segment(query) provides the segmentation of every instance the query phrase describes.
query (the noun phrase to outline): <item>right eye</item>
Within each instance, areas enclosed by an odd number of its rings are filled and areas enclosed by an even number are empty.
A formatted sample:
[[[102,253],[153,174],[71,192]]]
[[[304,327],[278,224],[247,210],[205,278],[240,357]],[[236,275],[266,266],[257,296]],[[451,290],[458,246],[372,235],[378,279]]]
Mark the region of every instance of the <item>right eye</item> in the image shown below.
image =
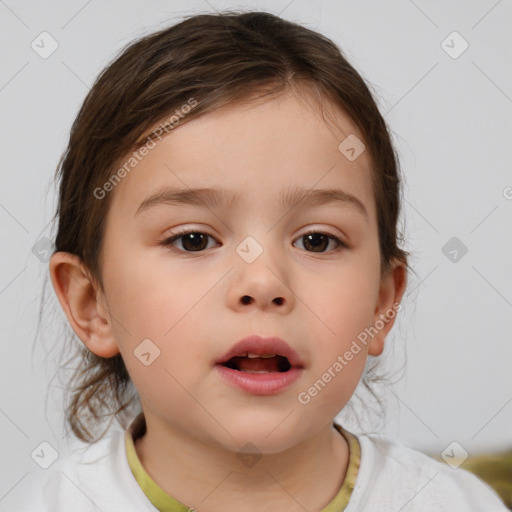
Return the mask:
[[[208,248],[208,238],[214,239],[209,235],[202,232],[191,230],[184,230],[171,234],[171,236],[163,240],[160,244],[166,247],[171,246],[173,250],[176,249],[175,242],[181,242],[182,249],[177,249],[182,252],[201,252]]]

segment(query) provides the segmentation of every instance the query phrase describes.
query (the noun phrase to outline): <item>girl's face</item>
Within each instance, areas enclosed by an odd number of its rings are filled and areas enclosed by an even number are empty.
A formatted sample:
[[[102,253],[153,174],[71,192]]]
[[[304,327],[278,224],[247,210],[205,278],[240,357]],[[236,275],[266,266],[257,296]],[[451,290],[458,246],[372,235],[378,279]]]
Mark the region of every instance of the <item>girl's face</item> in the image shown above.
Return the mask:
[[[100,298],[107,306],[111,337],[104,336],[105,348],[110,343],[112,354],[120,351],[139,394],[148,425],[166,432],[179,431],[200,440],[236,450],[250,440],[264,454],[289,448],[329,425],[350,398],[362,374],[367,354],[378,355],[393,321],[382,322],[382,314],[395,315],[392,307],[401,297],[397,273],[380,276],[377,222],[368,157],[364,151],[355,160],[342,143],[350,133],[363,139],[345,114],[331,107],[338,126],[331,131],[318,110],[291,94],[264,103],[225,108],[177,127],[161,141],[115,187],[108,215],[101,262],[106,294]],[[246,377],[250,390],[225,379],[226,370],[218,362],[239,340],[251,335],[280,337],[296,352],[302,363],[292,371],[298,376],[264,394],[257,390],[256,378],[271,381],[273,376],[230,370]],[[238,368],[278,370],[265,358],[237,360]],[[374,337],[362,334],[379,320],[383,326]],[[166,242],[180,230],[194,233]],[[181,200],[172,200],[173,193],[187,191]],[[218,193],[195,193],[195,189],[216,189]],[[304,197],[296,207],[288,200]],[[330,195],[318,195],[319,190],[331,190]]]

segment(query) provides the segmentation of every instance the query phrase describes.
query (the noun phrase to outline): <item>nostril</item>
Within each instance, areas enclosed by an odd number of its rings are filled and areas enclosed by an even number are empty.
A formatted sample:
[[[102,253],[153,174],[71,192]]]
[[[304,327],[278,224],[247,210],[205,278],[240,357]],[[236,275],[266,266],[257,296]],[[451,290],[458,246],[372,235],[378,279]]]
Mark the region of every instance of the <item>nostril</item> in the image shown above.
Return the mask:
[[[251,297],[246,295],[241,298],[241,302],[244,304],[248,304],[252,302],[253,302],[254,299]],[[282,305],[284,301],[285,300],[281,297],[277,297],[272,301],[279,305]]]

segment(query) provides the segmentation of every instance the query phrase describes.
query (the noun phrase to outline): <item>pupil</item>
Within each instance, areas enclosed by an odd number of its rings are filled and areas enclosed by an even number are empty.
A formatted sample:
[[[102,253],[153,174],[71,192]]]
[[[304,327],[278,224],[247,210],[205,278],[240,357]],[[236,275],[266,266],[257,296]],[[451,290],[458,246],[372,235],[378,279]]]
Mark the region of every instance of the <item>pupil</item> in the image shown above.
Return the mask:
[[[182,244],[185,249],[195,251],[204,249],[205,236],[201,233],[189,233],[183,237]]]
[[[311,234],[305,235],[306,242],[305,247],[310,244],[313,248],[313,252],[322,252],[318,250],[319,246],[324,248],[327,238],[324,234],[318,233],[314,233],[316,234]]]

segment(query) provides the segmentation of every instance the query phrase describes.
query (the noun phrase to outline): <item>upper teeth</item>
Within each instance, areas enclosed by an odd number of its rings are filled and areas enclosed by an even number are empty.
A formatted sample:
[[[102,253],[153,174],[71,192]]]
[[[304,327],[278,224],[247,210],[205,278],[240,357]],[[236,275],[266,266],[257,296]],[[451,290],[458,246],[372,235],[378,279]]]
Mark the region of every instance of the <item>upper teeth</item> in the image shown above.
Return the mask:
[[[275,357],[275,354],[262,354],[248,353],[247,356],[249,358],[270,358]]]

